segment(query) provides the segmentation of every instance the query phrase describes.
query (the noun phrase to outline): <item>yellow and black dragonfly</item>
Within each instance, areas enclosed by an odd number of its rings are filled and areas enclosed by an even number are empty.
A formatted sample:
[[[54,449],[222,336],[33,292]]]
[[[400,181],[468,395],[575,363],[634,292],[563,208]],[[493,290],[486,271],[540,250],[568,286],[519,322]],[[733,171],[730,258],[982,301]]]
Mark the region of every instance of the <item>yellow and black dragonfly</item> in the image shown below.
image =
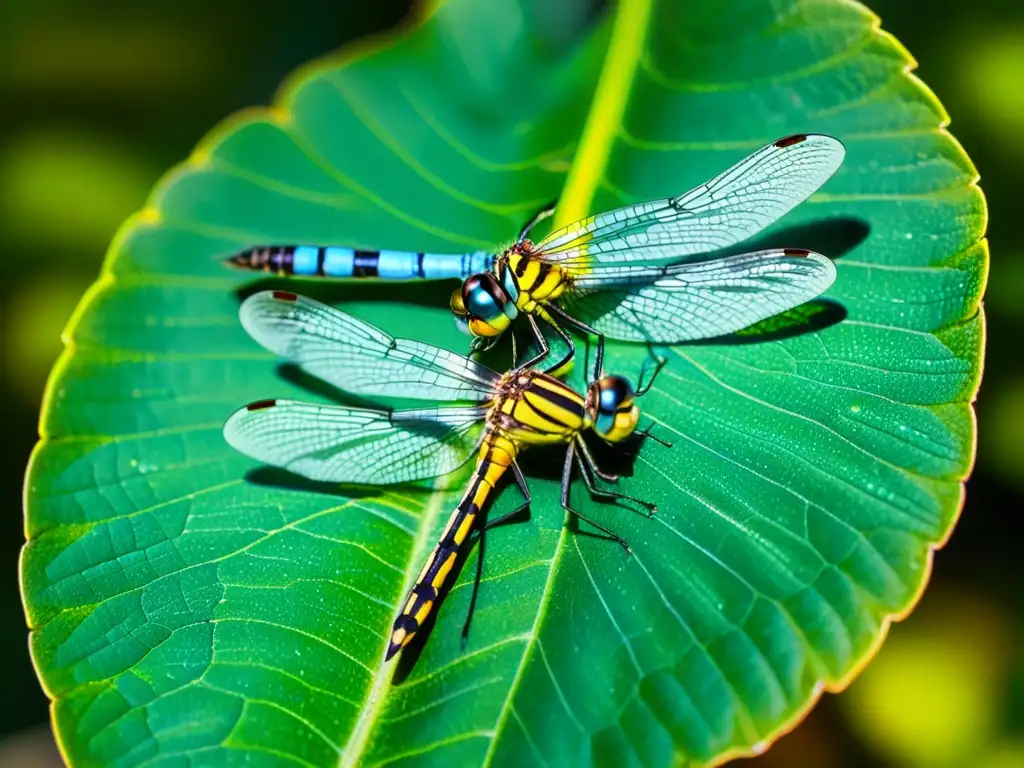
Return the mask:
[[[595,476],[613,483],[617,478],[600,470],[582,434],[589,430],[608,443],[620,443],[635,434],[639,415],[636,398],[651,386],[640,382],[637,390],[622,376],[602,375],[599,368],[584,395],[546,373],[522,367],[501,375],[463,356],[418,341],[396,338],[338,309],[290,292],[264,291],[244,300],[240,312],[242,324],[258,343],[323,380],[352,394],[444,401],[454,404],[392,411],[305,403],[282,399],[257,401],[235,412],[223,426],[227,443],[246,455],[316,481],[367,484],[389,484],[418,481],[449,474],[476,457],[476,467],[469,484],[409,594],[393,626],[387,659],[407,645],[430,615],[450,575],[456,559],[500,478],[510,469],[525,502],[507,518],[528,509],[531,495],[516,459],[527,446],[558,444],[567,446],[562,473],[562,506],[571,514],[597,528],[629,550],[628,544],[619,536],[570,507],[569,488],[575,466],[595,499],[634,501],[654,514],[654,504],[595,486]]]
[[[796,134],[764,146],[714,178],[678,196],[631,205],[580,220],[555,231],[534,244],[528,237],[534,226],[553,212],[553,205],[538,212],[522,230],[514,244],[498,253],[435,254],[398,251],[368,251],[336,246],[265,246],[249,249],[227,260],[237,267],[308,276],[402,280],[452,278],[465,280],[450,297],[461,328],[475,337],[471,346],[476,351],[492,346],[520,313],[526,316],[540,351],[527,365],[539,364],[551,351],[537,321],[547,323],[568,345],[565,357],[546,371],[559,370],[573,358],[574,344],[565,327],[600,337],[653,344],[673,344],[730,334],[817,297],[834,282],[837,273],[830,258],[801,248],[780,248],[704,260],[703,256],[746,240],[770,226],[820,188],[840,167],[846,151],[838,139],[818,134]]]

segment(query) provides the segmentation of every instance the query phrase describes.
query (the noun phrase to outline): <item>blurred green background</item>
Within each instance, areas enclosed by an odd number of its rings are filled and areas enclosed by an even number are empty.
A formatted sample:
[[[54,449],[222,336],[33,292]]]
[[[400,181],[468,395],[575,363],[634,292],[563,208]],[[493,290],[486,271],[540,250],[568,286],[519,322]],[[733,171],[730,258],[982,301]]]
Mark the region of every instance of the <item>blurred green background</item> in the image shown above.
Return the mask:
[[[82,293],[95,277],[107,246],[120,221],[140,207],[160,174],[183,158],[214,123],[243,106],[267,103],[284,75],[297,66],[354,38],[399,25],[408,13],[409,0],[364,2],[223,0],[214,5],[192,0],[82,2],[9,0],[0,6],[0,222],[5,249],[7,297],[0,304],[0,393],[8,435],[0,477],[4,514],[0,590],[2,690],[0,701],[0,766],[60,766],[48,729],[47,703],[30,665],[17,579],[17,554],[23,542],[21,509],[22,473],[36,437],[36,417],[47,373],[60,351],[60,332]],[[1019,0],[934,1],[876,0],[869,4],[921,63],[918,71],[953,115],[952,130],[978,166],[990,205],[991,275],[987,296],[988,352],[978,411],[978,458],[961,521],[950,543],[938,554],[931,586],[914,615],[894,628],[880,654],[847,693],[826,697],[804,724],[751,764],[755,768],[775,766],[836,766],[1009,768],[1024,765],[1024,604],[1020,545],[1024,528],[1024,358],[1018,333],[1024,333],[1024,233],[1020,197],[1024,179],[1024,4]]]

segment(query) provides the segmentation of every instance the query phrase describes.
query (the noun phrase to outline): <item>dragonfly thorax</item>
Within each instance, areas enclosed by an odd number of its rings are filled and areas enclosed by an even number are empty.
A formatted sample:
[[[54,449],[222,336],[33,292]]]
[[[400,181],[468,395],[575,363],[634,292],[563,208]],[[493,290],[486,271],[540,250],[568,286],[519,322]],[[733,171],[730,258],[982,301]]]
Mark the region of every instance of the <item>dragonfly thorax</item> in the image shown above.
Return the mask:
[[[533,370],[517,370],[506,375],[499,386],[488,419],[491,426],[519,445],[536,444],[566,443],[587,426],[584,397],[559,379]]]
[[[504,285],[514,281],[516,289],[515,302],[520,310],[531,313],[536,311],[538,304],[548,302],[558,298],[564,292],[570,281],[568,273],[558,265],[540,258],[533,250],[530,241],[524,241],[515,245],[500,256],[494,268],[502,278]]]

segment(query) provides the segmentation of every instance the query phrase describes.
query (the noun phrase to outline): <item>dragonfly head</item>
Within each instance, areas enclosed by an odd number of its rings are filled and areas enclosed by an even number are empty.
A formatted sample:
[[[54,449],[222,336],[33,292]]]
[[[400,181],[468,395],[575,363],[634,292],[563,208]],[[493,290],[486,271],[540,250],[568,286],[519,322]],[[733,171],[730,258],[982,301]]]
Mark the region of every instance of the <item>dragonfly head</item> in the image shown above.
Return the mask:
[[[604,440],[611,443],[620,442],[633,434],[639,419],[639,410],[635,402],[635,394],[632,386],[628,380],[621,376],[605,375],[590,384],[585,404],[586,412],[594,431]]]
[[[489,271],[470,276],[451,296],[450,305],[460,328],[474,337],[474,350],[490,347],[505,330],[518,313],[514,297],[499,283],[497,278]]]

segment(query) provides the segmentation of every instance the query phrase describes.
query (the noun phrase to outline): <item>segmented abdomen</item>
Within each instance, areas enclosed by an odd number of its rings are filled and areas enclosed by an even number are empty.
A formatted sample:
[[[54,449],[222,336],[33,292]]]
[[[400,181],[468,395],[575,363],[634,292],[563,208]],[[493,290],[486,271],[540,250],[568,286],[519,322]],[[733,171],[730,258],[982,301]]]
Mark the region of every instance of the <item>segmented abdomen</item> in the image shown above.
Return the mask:
[[[266,246],[245,250],[227,259],[227,263],[240,268],[289,275],[343,278],[373,277],[392,280],[464,278],[476,273],[488,271],[494,263],[494,254],[483,252],[460,254],[439,254],[385,250],[359,250],[343,247],[299,246]]]
[[[410,591],[400,613],[394,622],[386,658],[389,659],[410,642],[435,608],[440,590],[446,585],[459,553],[497,482],[514,460],[516,453],[515,443],[493,433],[487,436],[481,446],[476,469],[465,493],[453,512],[439,540]]]

